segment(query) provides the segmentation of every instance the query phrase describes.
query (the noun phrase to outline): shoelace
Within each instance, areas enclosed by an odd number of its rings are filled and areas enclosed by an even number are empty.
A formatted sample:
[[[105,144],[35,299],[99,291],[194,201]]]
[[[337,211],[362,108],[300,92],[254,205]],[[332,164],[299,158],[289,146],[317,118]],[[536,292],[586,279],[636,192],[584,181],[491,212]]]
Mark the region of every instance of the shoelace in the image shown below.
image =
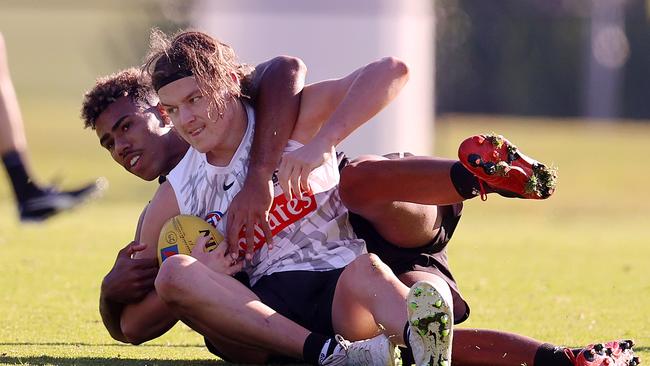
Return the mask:
[[[479,183],[480,192],[480,196],[482,201],[487,201],[488,198],[487,195],[484,185],[484,183],[481,179],[477,178],[477,179]]]
[[[565,348],[563,352],[569,359],[572,363],[573,364],[575,365],[576,361],[576,357],[573,353],[569,348]]]
[[[347,351],[348,350],[351,343],[338,334],[336,334],[335,337],[336,342],[345,350]]]
[[[323,359],[319,360],[319,365],[345,365],[347,358],[347,351],[349,347],[350,342],[346,340],[340,335],[336,334],[334,338],[338,345],[333,349],[332,353],[328,355]]]
[[[369,344],[371,342],[355,342],[355,348],[354,352],[349,352],[351,344],[350,342],[345,340],[342,337],[340,338],[348,344],[343,345],[337,337],[337,342],[345,349],[348,357],[348,363],[357,364],[365,364],[369,365],[373,364],[372,350],[370,349]]]

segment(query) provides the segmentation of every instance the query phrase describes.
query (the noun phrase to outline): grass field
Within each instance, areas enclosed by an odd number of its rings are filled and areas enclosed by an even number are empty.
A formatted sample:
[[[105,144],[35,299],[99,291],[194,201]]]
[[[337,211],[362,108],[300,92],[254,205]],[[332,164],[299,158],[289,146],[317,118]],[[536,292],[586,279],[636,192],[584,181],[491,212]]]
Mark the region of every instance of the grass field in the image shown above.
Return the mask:
[[[436,138],[438,155],[453,157],[456,144],[470,133],[496,131],[507,135],[528,153],[560,166],[560,183],[556,195],[544,203],[490,197],[487,203],[476,199],[466,204],[464,217],[451,246],[451,262],[462,290],[472,306],[472,317],[462,326],[500,329],[520,333],[555,343],[577,346],[596,340],[630,337],[636,339],[638,352],[647,359],[650,354],[650,241],[650,218],[647,159],[650,154],[650,125],[629,123],[597,124],[566,120],[504,119],[453,116],[439,120]],[[6,178],[0,180],[0,365],[215,365],[214,359],[202,346],[201,338],[184,326],[178,326],[162,338],[137,347],[122,345],[112,340],[102,326],[97,309],[100,280],[113,263],[116,251],[130,241],[138,214],[155,188],[155,183],[142,183],[116,167],[97,146],[93,131],[82,131],[75,104],[33,102],[23,105],[34,166],[41,180],[64,176],[63,186],[71,187],[95,176],[106,176],[112,185],[104,198],[41,225],[19,225]]]

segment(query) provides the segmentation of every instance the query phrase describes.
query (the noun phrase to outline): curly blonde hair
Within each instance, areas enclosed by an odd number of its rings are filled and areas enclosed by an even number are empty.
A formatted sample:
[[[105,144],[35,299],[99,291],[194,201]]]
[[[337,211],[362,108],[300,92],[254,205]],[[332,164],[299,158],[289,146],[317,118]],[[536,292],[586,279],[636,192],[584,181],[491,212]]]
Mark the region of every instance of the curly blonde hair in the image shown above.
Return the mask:
[[[153,29],[150,38],[150,50],[146,58],[144,69],[151,77],[153,87],[157,91],[167,84],[183,77],[194,76],[202,93],[210,98],[210,106],[216,108],[217,112],[222,112],[229,98],[247,97],[243,94],[241,85],[231,77],[235,75],[240,80],[246,80],[253,70],[250,66],[238,62],[234,49],[205,33],[197,31],[180,31],[170,37],[158,29]]]
[[[148,76],[143,74],[139,69],[133,68],[129,68],[110,75],[98,78],[93,88],[85,93],[81,111],[81,117],[84,122],[84,127],[95,129],[96,121],[100,114],[104,112],[111,104],[121,97],[129,97],[131,101],[137,104],[141,104],[146,108],[158,105],[158,97],[152,87]]]

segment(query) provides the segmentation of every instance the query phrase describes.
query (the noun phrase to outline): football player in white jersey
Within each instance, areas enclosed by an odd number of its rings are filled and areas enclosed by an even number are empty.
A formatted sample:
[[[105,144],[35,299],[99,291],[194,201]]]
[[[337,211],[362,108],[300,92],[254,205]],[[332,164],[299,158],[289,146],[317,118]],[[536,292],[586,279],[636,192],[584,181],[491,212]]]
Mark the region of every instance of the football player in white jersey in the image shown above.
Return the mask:
[[[466,332],[459,331],[457,337],[454,341],[455,345],[460,352],[455,352],[454,359],[465,360],[460,362],[469,362],[476,365],[487,364],[496,365],[500,364],[507,365],[514,365],[519,364],[516,360],[525,360],[529,352],[537,350],[553,350],[553,347],[549,345],[542,345],[541,343],[528,338],[495,331],[481,330],[470,330]],[[114,125],[115,120],[122,117],[115,113],[104,113],[106,108],[107,112],[115,111],[115,106],[119,112],[125,105],[120,105],[116,102],[108,104],[108,110],[105,106],[98,111],[97,115],[86,119],[87,123],[94,128],[94,121],[100,113],[103,115],[99,122],[101,125],[98,131],[98,135],[103,136],[109,136],[107,143],[113,141],[117,144],[119,140],[123,140],[141,130],[133,127],[120,133],[111,130],[110,126]],[[119,255],[116,263],[116,267],[132,266],[136,267],[144,264],[138,260],[129,258],[129,256]],[[132,98],[135,100],[124,103],[127,107],[132,104],[135,109],[139,108],[139,103],[136,103],[139,97],[136,93],[126,98],[121,98],[117,101],[124,99],[129,100]],[[145,338],[134,337],[130,340],[124,338],[120,335],[115,335],[112,331],[111,333],[116,339],[124,341],[131,341],[135,343],[139,343],[150,338]],[[167,145],[171,147],[178,145],[177,139],[163,139],[158,139],[159,145]],[[130,287],[122,289],[121,293],[126,296],[133,296],[134,293],[139,293],[139,290]],[[102,127],[107,116],[115,114],[116,119],[108,121],[108,130]],[[129,281],[111,281],[112,276],[109,274],[103,283],[115,282],[125,286],[124,282],[129,283]],[[285,329],[280,328],[274,329],[281,334],[286,334],[289,330],[294,328],[290,326]],[[557,364],[562,363],[553,363],[552,359],[547,358],[546,363],[542,362],[535,362],[536,365]],[[135,245],[130,245],[120,254],[126,254],[134,250]],[[129,335],[137,334],[136,328],[129,327]],[[158,173],[154,173],[153,177],[161,174],[165,174],[168,170],[162,170],[158,169]],[[181,158],[168,161],[170,168]],[[114,155],[115,160],[119,162],[129,170],[126,163],[122,164],[121,160]],[[158,136],[151,133],[151,140],[155,140]],[[142,176],[140,171],[131,171],[137,175]],[[489,357],[493,353],[499,357],[493,358]],[[111,272],[119,272],[118,268],[114,268]],[[139,120],[128,122],[135,125]],[[262,354],[269,353],[262,348]],[[134,300],[130,298],[123,302],[128,302]],[[271,354],[279,352],[275,348]],[[104,292],[105,287],[103,284],[101,292]],[[264,358],[252,358],[256,361]],[[128,118],[133,121],[133,115]],[[302,344],[298,338],[297,344]],[[152,178],[143,176],[146,179],[154,179]],[[501,357],[505,354],[509,355],[506,357]],[[141,150],[147,150],[141,146]],[[533,364],[531,361],[526,363]],[[100,134],[100,128],[103,132]],[[112,291],[115,293],[121,291]],[[147,161],[148,164],[152,163]]]
[[[302,192],[305,197],[288,201],[278,185],[272,209],[280,217],[282,207],[287,217],[282,219],[272,244],[268,242],[253,255],[245,269],[251,276],[250,290],[229,276],[241,268],[241,262],[235,261],[222,250],[207,254],[195,249],[194,257],[178,255],[168,258],[162,265],[156,281],[157,294],[146,297],[143,302],[125,307],[124,317],[161,324],[159,317],[168,317],[168,327],[179,318],[208,338],[208,342],[228,358],[243,362],[252,354],[243,351],[251,346],[283,351],[288,356],[315,364],[341,364],[356,358],[359,364],[367,364],[365,357],[381,356],[343,340],[334,341],[335,332],[354,340],[373,339],[372,343],[392,351],[392,344],[409,344],[419,365],[449,361],[451,337],[451,293],[445,282],[416,284],[412,294],[375,255],[361,255],[365,244],[354,235],[337,192],[338,175],[337,162],[332,157],[323,164],[319,178],[311,181],[313,192]],[[230,181],[239,186],[244,182],[255,112],[242,98],[237,75],[238,65],[232,49],[202,32],[183,32],[167,43],[165,35],[159,34],[160,48],[153,50],[148,63],[151,68],[153,85],[160,97],[160,103],[178,133],[193,146],[169,175],[171,183],[163,183],[154,196],[143,222],[142,241],[155,243],[164,221],[179,213],[203,215],[227,209]],[[338,82],[318,84],[303,91],[302,100],[317,99],[302,109],[292,139],[298,147],[315,133],[323,122],[331,138],[339,141],[384,107],[399,91],[408,78],[407,66],[393,58],[386,58],[370,64]],[[287,328],[288,317],[314,332],[294,327],[286,339],[278,339],[272,331],[274,321]],[[406,295],[410,296],[412,322],[407,322]],[[155,257],[154,246],[137,254]],[[392,354],[384,352],[382,364],[391,364]],[[255,307],[259,312],[244,315],[242,308]]]

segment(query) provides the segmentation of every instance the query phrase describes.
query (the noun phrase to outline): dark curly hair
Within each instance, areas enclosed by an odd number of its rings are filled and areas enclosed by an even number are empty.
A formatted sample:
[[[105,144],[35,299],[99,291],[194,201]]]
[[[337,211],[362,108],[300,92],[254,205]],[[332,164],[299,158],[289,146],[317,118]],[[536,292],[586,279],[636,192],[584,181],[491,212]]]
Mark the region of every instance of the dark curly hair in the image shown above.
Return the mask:
[[[202,93],[210,98],[210,105],[220,112],[225,108],[226,101],[230,98],[246,97],[242,91],[240,84],[231,77],[232,74],[236,75],[240,81],[246,81],[254,69],[246,64],[239,63],[233,49],[225,44],[205,33],[196,31],[181,31],[170,37],[158,29],[153,29],[150,38],[150,50],[145,62],[144,69],[151,77],[153,87],[156,91],[165,85],[180,78],[188,76],[194,76]]]
[[[114,102],[121,97],[128,96],[134,103],[141,104],[146,107],[156,106],[158,103],[158,97],[151,85],[150,79],[138,69],[134,68],[129,68],[107,76],[98,78],[93,88],[85,93],[81,111],[81,116],[84,122],[84,127],[95,129],[96,119]]]

